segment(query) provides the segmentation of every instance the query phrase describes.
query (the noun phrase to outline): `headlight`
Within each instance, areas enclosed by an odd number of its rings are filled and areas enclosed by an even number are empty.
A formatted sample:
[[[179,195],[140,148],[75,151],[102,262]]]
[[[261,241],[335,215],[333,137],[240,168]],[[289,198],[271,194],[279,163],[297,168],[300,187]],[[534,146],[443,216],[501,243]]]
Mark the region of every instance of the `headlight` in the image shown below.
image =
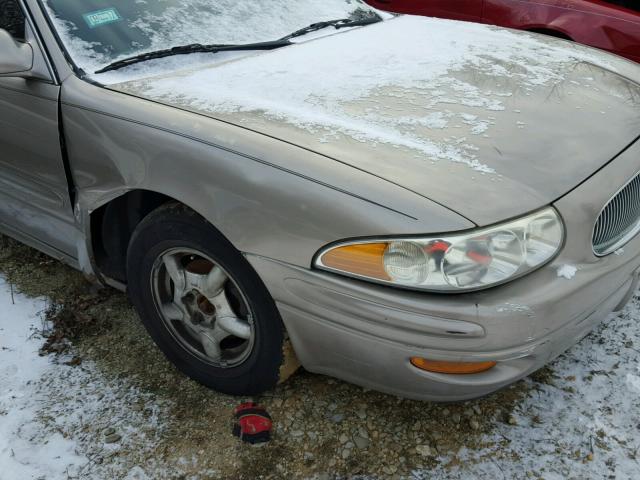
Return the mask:
[[[453,292],[486,288],[517,278],[545,264],[557,253],[563,242],[563,224],[555,210],[550,207],[526,217],[491,227],[459,233],[412,238],[384,239],[348,242],[325,248],[317,256],[314,266],[326,270],[381,283],[429,291]]]

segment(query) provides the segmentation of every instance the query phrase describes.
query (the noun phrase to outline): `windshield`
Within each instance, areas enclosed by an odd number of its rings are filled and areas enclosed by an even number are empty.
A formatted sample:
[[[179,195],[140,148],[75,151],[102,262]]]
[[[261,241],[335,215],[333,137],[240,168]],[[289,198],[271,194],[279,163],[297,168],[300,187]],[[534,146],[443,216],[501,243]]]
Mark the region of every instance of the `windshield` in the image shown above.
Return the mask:
[[[210,44],[237,44],[259,42],[277,39],[312,23],[348,17],[358,9],[370,9],[359,0],[167,0],[42,0],[61,39],[76,65],[88,72],[93,72],[117,60],[147,52],[193,43]]]

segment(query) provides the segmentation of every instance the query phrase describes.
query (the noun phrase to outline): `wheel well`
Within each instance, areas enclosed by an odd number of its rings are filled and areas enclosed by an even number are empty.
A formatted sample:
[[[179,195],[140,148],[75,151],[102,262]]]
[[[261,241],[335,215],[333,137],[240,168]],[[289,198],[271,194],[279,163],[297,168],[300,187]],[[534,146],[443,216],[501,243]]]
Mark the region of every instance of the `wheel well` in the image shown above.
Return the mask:
[[[126,260],[128,246],[132,235],[137,225],[150,213],[157,208],[166,203],[175,200],[162,194],[143,190],[136,190],[127,193],[115,199],[91,213],[91,232],[93,253],[97,267],[102,274],[121,283],[126,283]]]
[[[558,38],[572,41],[573,39],[566,34],[557,30],[544,28],[531,28],[527,30],[531,32],[547,35],[557,38]]]

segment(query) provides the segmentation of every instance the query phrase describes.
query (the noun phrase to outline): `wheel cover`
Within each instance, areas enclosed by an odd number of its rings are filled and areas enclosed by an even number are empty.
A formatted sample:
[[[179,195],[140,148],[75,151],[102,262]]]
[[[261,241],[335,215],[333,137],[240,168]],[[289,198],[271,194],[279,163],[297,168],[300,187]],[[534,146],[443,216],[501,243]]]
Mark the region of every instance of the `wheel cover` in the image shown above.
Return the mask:
[[[195,249],[183,248],[172,248],[159,255],[154,263],[151,278],[151,284],[155,306],[165,326],[177,342],[190,353],[206,363],[221,368],[235,367],[244,362],[252,352],[255,341],[254,315],[245,295],[228,272],[207,255]]]

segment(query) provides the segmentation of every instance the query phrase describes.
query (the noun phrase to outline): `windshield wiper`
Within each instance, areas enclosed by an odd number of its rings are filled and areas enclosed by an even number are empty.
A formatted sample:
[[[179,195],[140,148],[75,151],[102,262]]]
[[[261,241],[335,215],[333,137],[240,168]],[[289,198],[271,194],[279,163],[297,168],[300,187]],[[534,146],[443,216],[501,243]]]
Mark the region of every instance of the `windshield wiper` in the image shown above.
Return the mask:
[[[364,26],[382,21],[381,17],[374,13],[364,12],[352,18],[348,18],[321,22],[315,23],[294,32],[280,39],[280,41],[284,41],[288,40],[329,27],[333,27],[336,29]]]
[[[140,54],[116,61],[96,71],[95,74],[99,74],[120,69],[138,63],[150,60],[163,58],[171,56],[195,53],[215,53],[227,51],[271,50],[294,44],[290,40],[318,30],[330,27],[337,29],[369,25],[383,20],[376,13],[361,12],[356,11],[355,17],[315,23],[277,40],[262,42],[242,44],[189,44]]]
[[[273,41],[243,44],[191,44],[173,47],[168,49],[153,51],[130,57],[116,61],[96,71],[95,74],[98,74],[123,68],[131,65],[149,60],[157,59],[177,55],[181,55],[195,53],[216,53],[224,51],[265,50],[270,50],[286,46],[291,45],[291,42],[284,40]]]

